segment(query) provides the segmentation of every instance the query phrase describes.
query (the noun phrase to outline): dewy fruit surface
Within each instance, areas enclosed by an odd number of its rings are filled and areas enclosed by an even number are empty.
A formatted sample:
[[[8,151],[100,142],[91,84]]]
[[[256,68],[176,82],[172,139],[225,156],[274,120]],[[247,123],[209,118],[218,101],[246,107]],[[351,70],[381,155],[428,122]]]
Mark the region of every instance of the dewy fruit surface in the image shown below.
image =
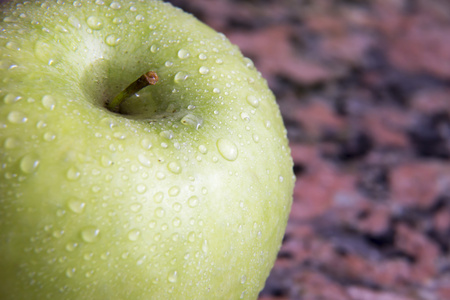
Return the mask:
[[[272,267],[283,236],[292,200],[293,179],[292,164],[285,130],[277,104],[265,81],[246,57],[223,36],[182,11],[160,1],[37,1],[1,3],[0,67],[0,296],[6,299],[256,299]],[[109,111],[104,105],[148,70],[159,76],[157,84],[145,88],[125,101],[118,113]]]

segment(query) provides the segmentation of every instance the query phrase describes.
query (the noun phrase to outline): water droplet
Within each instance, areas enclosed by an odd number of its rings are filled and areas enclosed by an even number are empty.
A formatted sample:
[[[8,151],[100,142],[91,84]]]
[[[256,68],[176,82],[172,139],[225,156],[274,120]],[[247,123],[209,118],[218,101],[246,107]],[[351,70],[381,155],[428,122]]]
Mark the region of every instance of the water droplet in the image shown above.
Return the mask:
[[[245,56],[243,60],[247,68],[252,69],[255,67],[253,62],[250,58],[246,57]]]
[[[173,219],[172,223],[174,226],[175,227],[179,227],[181,224],[181,220],[177,217]]]
[[[168,192],[169,196],[173,197],[177,196],[180,192],[180,188],[178,186],[174,186],[170,188]]]
[[[81,173],[78,168],[74,167],[70,167],[66,173],[66,178],[70,180],[76,180],[80,178]]]
[[[165,64],[166,67],[171,67],[173,64],[174,63],[170,61],[166,61]]]
[[[219,58],[218,59],[217,58],[215,62],[218,64],[223,64],[223,60]]]
[[[205,154],[209,151],[208,150],[206,147],[207,146],[201,145],[198,147],[198,151],[199,149],[200,153]]]
[[[164,180],[166,178],[165,174],[161,172],[157,172],[156,174],[156,178],[159,180]]]
[[[81,231],[81,237],[85,242],[92,243],[97,241],[99,237],[100,230],[96,227],[92,226],[88,226]]]
[[[36,171],[36,170],[39,165],[39,160],[37,156],[33,154],[27,154],[21,159],[20,164],[20,169],[25,173],[30,174]]]
[[[114,19],[113,17],[112,23],[117,25],[123,23],[123,19],[120,17],[115,17]]]
[[[151,148],[152,147],[152,143],[151,142],[148,138],[145,138],[141,140],[141,145],[143,149],[147,150]]]
[[[247,114],[249,113],[243,112],[240,114],[241,119],[244,121],[249,122],[250,120],[250,116]]]
[[[219,139],[217,142],[217,147],[219,151],[219,152],[226,160],[233,161],[237,159],[238,155],[238,149],[236,145],[231,141],[227,139]]]
[[[28,119],[25,114],[19,111],[12,111],[8,114],[7,119],[12,123],[17,123],[15,124],[22,123],[23,123],[27,121]]]
[[[172,139],[174,135],[172,131],[170,130],[165,130],[160,132],[160,136],[167,139]]]
[[[189,57],[190,55],[190,54],[187,50],[183,49],[180,49],[178,52],[178,57],[181,59],[185,59]]]
[[[105,167],[108,167],[112,165],[112,161],[107,157],[106,156],[102,156],[101,159],[101,165]]]
[[[208,74],[210,70],[209,69],[208,67],[203,66],[199,68],[199,73],[203,75],[204,75]]]
[[[171,271],[173,272],[169,273],[168,277],[168,281],[172,283],[175,283],[177,280],[177,271]]]
[[[66,29],[66,28],[59,24],[57,24],[55,28],[57,28],[55,29],[61,33],[67,33],[70,31]]]
[[[156,226],[156,221],[152,220],[152,222],[151,220],[148,226],[150,227],[148,228],[154,229]]]
[[[7,149],[12,149],[20,146],[21,145],[21,141],[18,139],[14,137],[9,137],[5,139],[4,146]]]
[[[108,35],[105,39],[105,41],[107,45],[112,47],[117,46],[120,42],[121,39],[118,37],[112,34],[110,35]]]
[[[137,241],[139,238],[141,234],[141,232],[137,229],[132,229],[132,230],[128,232],[128,239],[132,241]]]
[[[87,18],[87,24],[91,29],[95,30],[99,30],[103,27],[103,23],[102,22],[98,17],[94,16],[91,16]]]
[[[78,243],[70,242],[66,244],[65,249],[70,252],[74,251],[78,246]]]
[[[181,122],[183,125],[190,126],[198,130],[202,125],[203,123],[203,119],[200,117],[193,114],[186,114],[181,120]]]
[[[179,71],[181,72],[176,73],[174,77],[174,79],[175,83],[179,83],[185,81],[189,76],[189,74],[183,71]]]
[[[6,48],[7,48],[11,50],[20,50],[20,47],[17,45],[18,44],[12,41],[10,41],[6,43]]]
[[[164,194],[161,192],[159,192],[155,194],[153,198],[153,199],[155,202],[156,203],[161,203],[164,197]]]
[[[191,207],[192,208],[197,206],[198,204],[198,200],[200,199],[196,196],[193,196],[188,199],[188,203],[189,207]]]
[[[160,218],[164,217],[165,213],[165,210],[163,208],[159,207],[157,209],[156,207],[155,214],[158,218]]]
[[[87,271],[85,274],[85,277],[88,278],[92,277],[93,273],[94,275],[94,270],[89,270],[91,271]]]
[[[167,166],[170,172],[174,173],[175,174],[180,174],[182,170],[182,169],[178,162],[170,162]]]
[[[241,276],[241,281],[240,279],[241,284],[244,284],[245,283],[247,279],[246,275],[242,275],[244,276]]]
[[[260,139],[258,135],[257,134],[253,134],[252,137],[254,142],[257,143],[258,143]]]
[[[140,211],[142,207],[143,206],[139,203],[135,203],[130,206],[131,211],[136,213]]]
[[[113,137],[119,140],[123,140],[127,138],[127,136],[125,132],[117,131],[118,132],[114,132]]]
[[[146,186],[145,185],[141,183],[142,184],[138,184],[136,188],[136,190],[139,194],[143,194],[146,190]]]
[[[46,132],[43,137],[44,137],[44,140],[49,142],[52,141],[56,138],[56,135],[52,132]]]
[[[207,240],[204,240],[202,246],[202,250],[204,253],[208,253],[208,249],[209,249]]]
[[[182,205],[180,203],[176,202],[172,205],[173,210],[177,212],[180,212],[182,208]]]
[[[220,93],[220,89],[219,88],[215,88],[214,87],[213,92],[217,94]]]
[[[173,235],[172,233],[172,240],[176,242],[177,240],[178,242],[179,234],[178,233],[174,233]]]
[[[7,104],[11,104],[17,102],[23,98],[21,96],[17,96],[13,94],[7,94],[4,98],[4,103]]]
[[[252,95],[249,95],[247,98],[247,102],[252,106],[256,108],[259,106],[259,102],[260,102],[258,98]]]
[[[138,265],[138,266],[143,264],[146,259],[147,256],[145,255],[143,255],[137,260],[136,265]]]
[[[70,199],[67,204],[70,210],[75,213],[80,214],[84,211],[86,204],[83,202],[77,199]]]
[[[266,122],[265,120],[265,126],[268,130],[271,126],[271,123],[268,119]]]
[[[43,121],[41,120],[37,122],[36,126],[38,129],[42,129],[48,126],[47,125],[44,121]]]
[[[73,277],[76,270],[75,268],[68,268],[65,273],[68,278],[72,278]]]
[[[112,9],[116,9],[117,10],[121,8],[121,7],[120,3],[116,2],[112,2],[110,5],[110,6]]]
[[[207,55],[203,54],[205,53],[200,53],[202,54],[199,54],[199,59],[202,60],[206,60],[207,59]]]
[[[190,242],[194,242],[195,240],[195,233],[194,232],[190,232],[188,235],[188,239]]]
[[[151,167],[151,162],[150,160],[147,156],[143,154],[139,154],[138,156],[138,160],[143,166],[147,167]]]
[[[79,20],[75,17],[74,16],[70,16],[68,19],[69,24],[73,26],[73,27],[77,29],[81,28],[81,24]]]

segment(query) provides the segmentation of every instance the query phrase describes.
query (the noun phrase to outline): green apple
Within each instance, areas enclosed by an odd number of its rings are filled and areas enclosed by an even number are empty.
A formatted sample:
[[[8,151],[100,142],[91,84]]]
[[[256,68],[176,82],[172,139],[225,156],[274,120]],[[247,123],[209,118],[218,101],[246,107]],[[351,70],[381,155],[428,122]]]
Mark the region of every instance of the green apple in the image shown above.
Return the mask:
[[[249,59],[224,37],[188,14],[162,1],[59,0],[55,1],[14,1],[1,4],[0,67],[0,299],[255,299],[262,288],[275,260],[284,233],[291,204],[294,179],[286,133],[277,104],[265,81]],[[146,73],[154,76],[148,86],[136,88],[136,80]]]

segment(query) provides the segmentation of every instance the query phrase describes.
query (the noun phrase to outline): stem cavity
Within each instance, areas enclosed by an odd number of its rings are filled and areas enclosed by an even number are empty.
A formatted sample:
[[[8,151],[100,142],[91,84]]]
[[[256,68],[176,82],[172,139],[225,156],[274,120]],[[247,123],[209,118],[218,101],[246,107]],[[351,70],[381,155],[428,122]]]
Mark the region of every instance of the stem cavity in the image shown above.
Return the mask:
[[[150,85],[155,85],[159,79],[157,73],[153,71],[149,71],[141,76],[135,81],[128,86],[127,88],[122,91],[113,99],[106,104],[107,109],[113,112],[120,112],[120,105],[127,99],[138,92],[142,89]]]

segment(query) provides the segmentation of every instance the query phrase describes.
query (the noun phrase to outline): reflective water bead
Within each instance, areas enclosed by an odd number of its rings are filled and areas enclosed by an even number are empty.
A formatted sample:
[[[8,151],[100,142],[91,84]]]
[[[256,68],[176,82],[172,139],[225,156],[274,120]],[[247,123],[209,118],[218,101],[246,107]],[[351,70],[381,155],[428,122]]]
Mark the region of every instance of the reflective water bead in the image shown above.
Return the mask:
[[[184,49],[180,49],[177,54],[180,59],[185,59],[189,57],[190,55],[190,53],[186,50]]]

